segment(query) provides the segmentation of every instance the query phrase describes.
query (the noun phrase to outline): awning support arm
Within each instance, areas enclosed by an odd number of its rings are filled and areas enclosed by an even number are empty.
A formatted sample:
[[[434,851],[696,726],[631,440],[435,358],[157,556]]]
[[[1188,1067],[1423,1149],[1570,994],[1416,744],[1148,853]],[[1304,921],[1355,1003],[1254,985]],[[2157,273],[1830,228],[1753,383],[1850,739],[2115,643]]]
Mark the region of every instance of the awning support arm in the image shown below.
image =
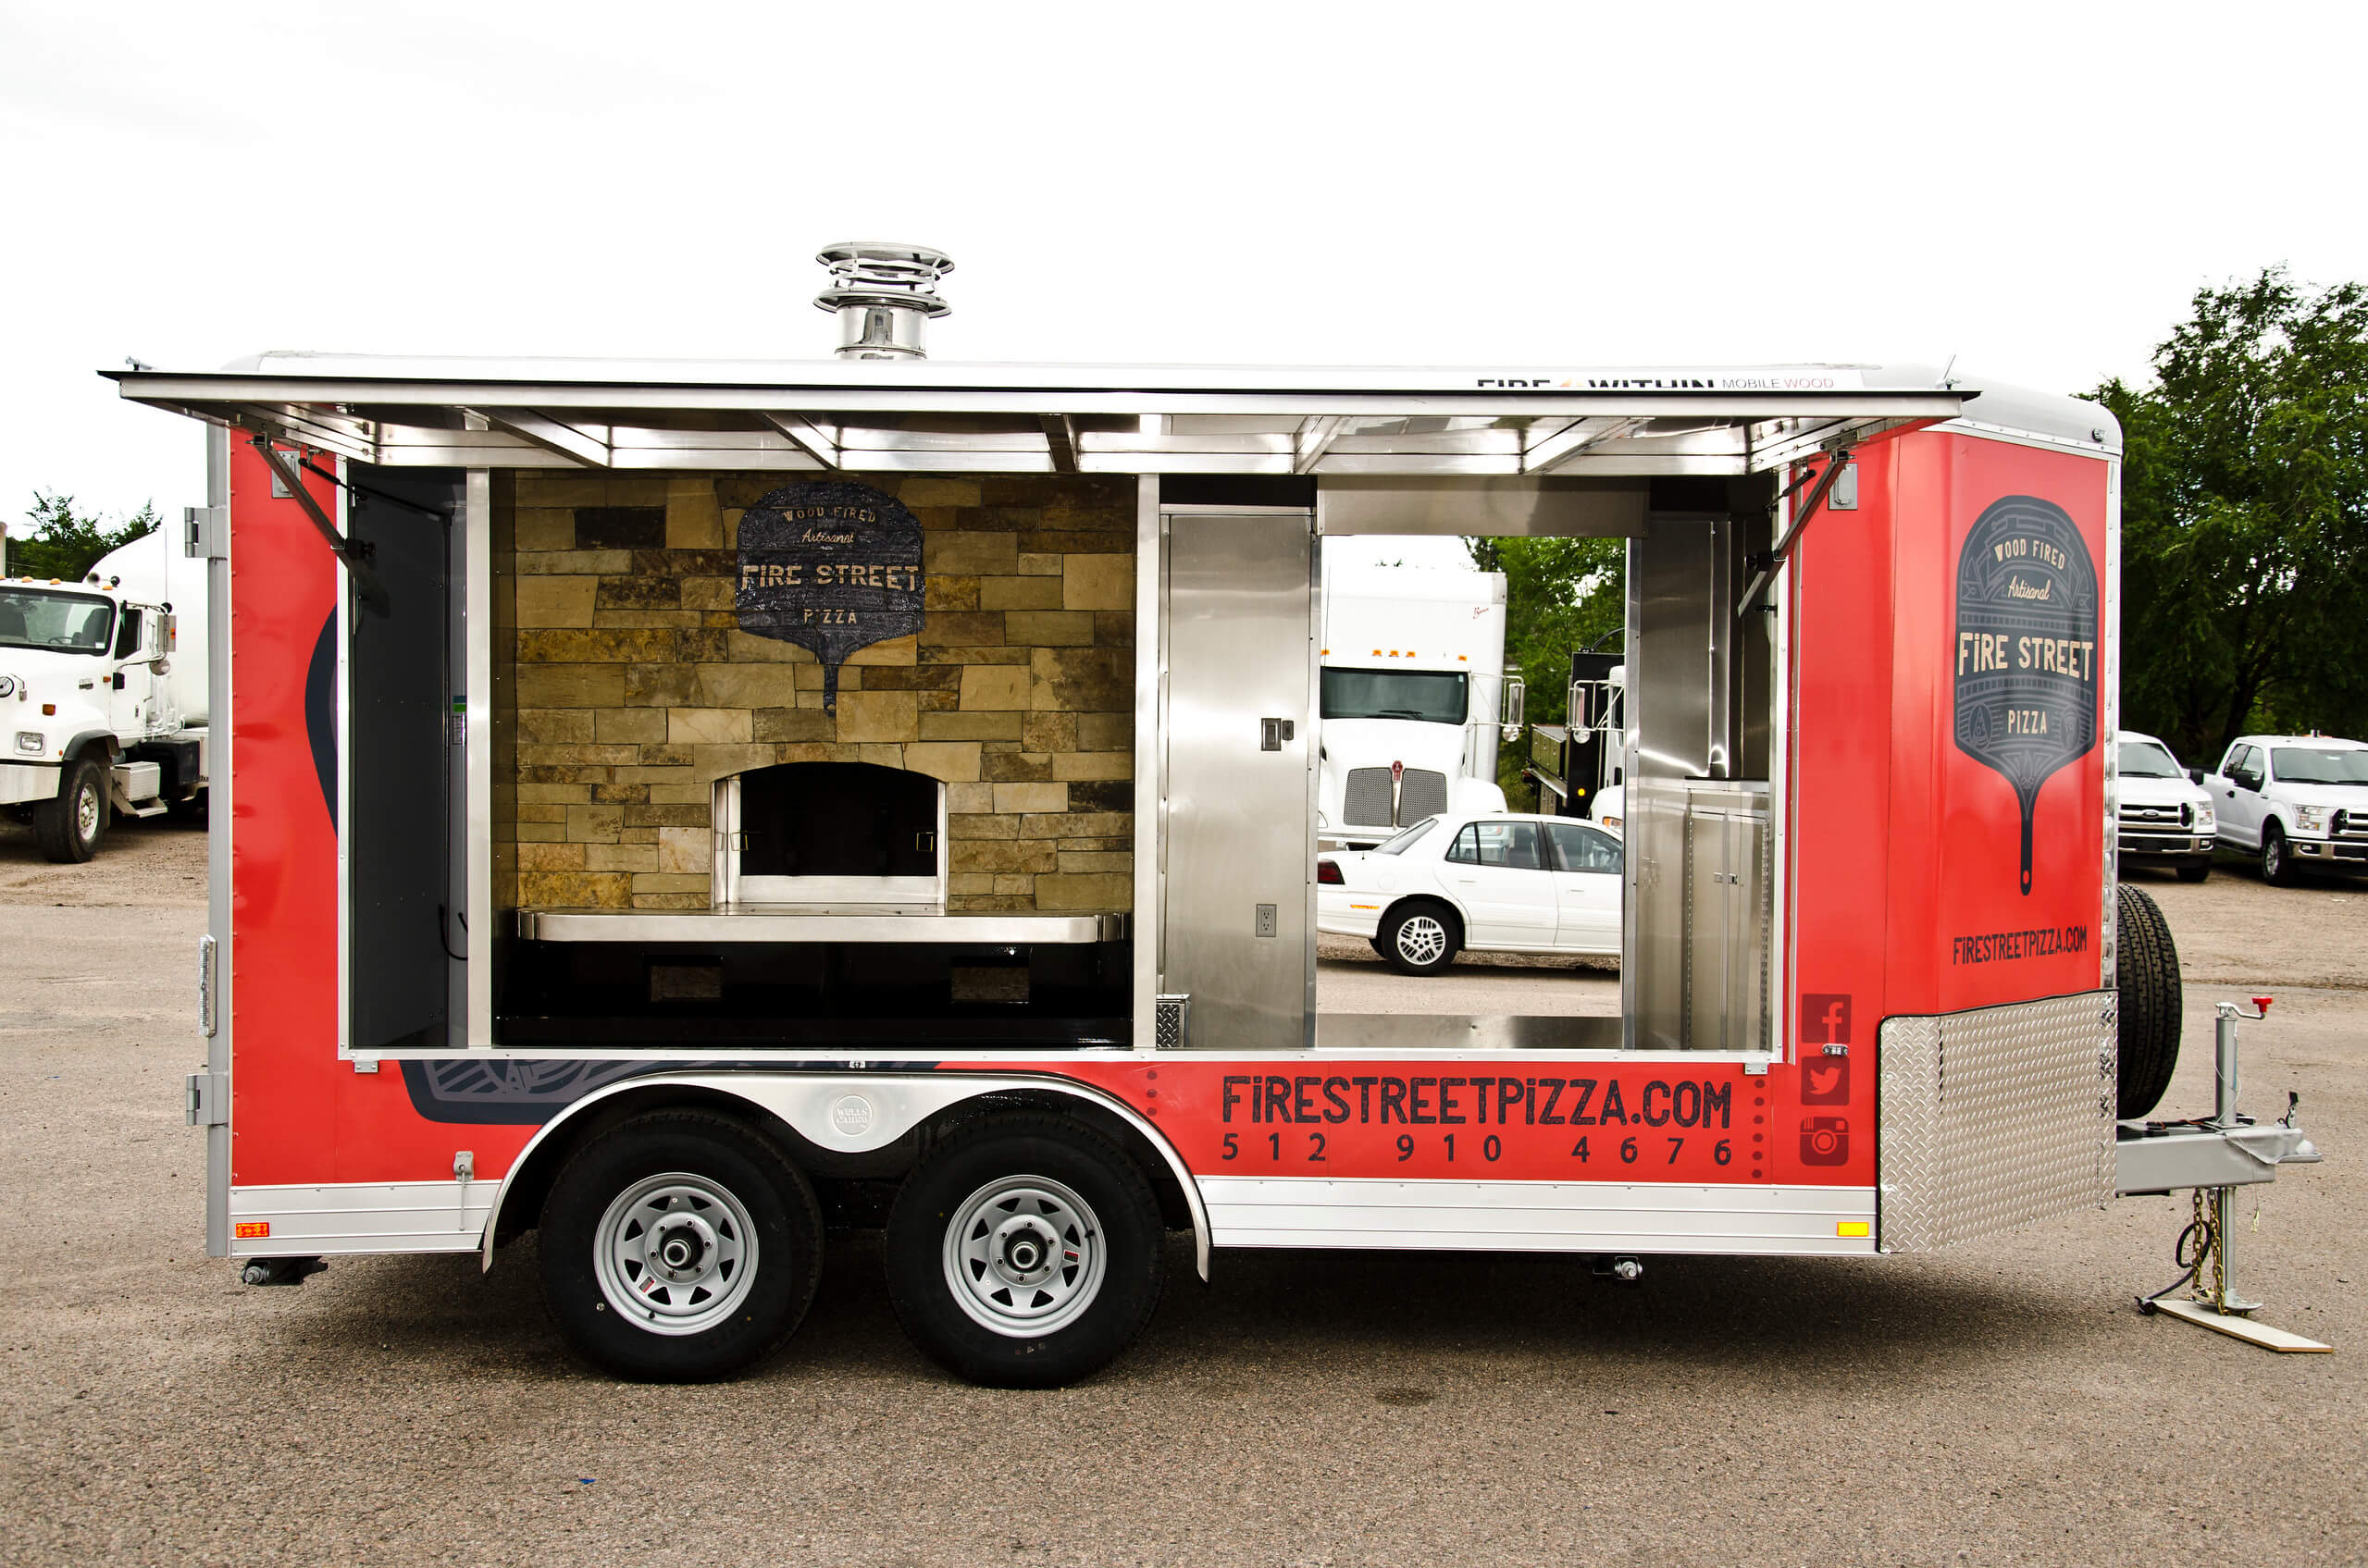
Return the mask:
[[[1790,550],[1813,515],[1817,512],[1841,472],[1851,459],[1853,445],[1839,441],[1828,449],[1829,461],[1807,497],[1768,552],[1759,559],[1759,570],[1737,604],[1735,614],[1738,619],[1750,612],[1764,596],[1775,571],[1784,563]],[[1779,497],[1779,502],[1797,491],[1804,481],[1797,481]]]
[[[337,529],[304,484],[297,467],[281,454],[267,433],[254,431],[249,439],[292,498],[296,500],[335,556],[351,573],[358,571],[370,551],[368,546],[349,541]]]

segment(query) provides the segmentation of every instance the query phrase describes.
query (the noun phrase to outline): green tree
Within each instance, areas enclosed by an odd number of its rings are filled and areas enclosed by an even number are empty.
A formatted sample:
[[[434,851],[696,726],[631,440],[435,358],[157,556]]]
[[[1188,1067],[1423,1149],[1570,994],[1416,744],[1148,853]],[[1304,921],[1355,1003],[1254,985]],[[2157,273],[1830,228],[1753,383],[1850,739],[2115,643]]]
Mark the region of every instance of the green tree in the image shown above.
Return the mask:
[[[1618,538],[1526,537],[1467,538],[1467,548],[1478,569],[1504,573],[1507,582],[1506,673],[1520,674],[1528,685],[1527,717],[1533,722],[1559,723],[1567,720],[1569,654],[1575,650],[1617,648],[1624,627],[1626,540]],[[1526,801],[1528,788],[1519,783],[1526,742],[1499,751],[1498,780],[1511,802]]]
[[[2273,267],[2253,280],[2198,290],[2190,315],[2154,352],[2151,388],[2109,379],[2096,393],[2125,426],[2122,713],[2127,725],[2163,735],[2190,765],[2212,765],[2239,733],[2318,728],[2356,735],[2368,726],[2368,670],[2361,633],[2368,593],[2368,289],[2354,283],[2312,290]]]
[[[34,503],[27,515],[31,526],[28,533],[11,529],[6,543],[6,571],[9,575],[79,582],[101,558],[117,549],[155,530],[161,524],[152,500],[132,516],[109,526],[100,515],[77,513],[72,497],[36,492]]]
[[[1506,671],[1520,673],[1529,685],[1528,714],[1534,721],[1558,724],[1567,717],[1568,653],[1593,647],[1615,648],[1625,623],[1625,542],[1622,538],[1552,537],[1467,538],[1467,548],[1479,570],[1505,573],[1507,581]]]

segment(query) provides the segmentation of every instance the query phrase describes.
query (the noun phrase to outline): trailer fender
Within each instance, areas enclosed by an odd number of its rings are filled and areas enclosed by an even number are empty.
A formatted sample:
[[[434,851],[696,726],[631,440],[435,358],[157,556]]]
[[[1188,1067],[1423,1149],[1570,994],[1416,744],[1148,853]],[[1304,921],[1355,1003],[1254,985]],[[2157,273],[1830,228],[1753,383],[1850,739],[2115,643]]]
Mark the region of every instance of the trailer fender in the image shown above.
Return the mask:
[[[1018,1092],[1056,1093],[1090,1104],[1122,1120],[1164,1160],[1183,1193],[1194,1229],[1196,1270],[1205,1283],[1210,1276],[1211,1228],[1197,1184],[1167,1137],[1123,1102],[1090,1086],[1054,1077],[957,1073],[898,1076],[866,1073],[832,1075],[686,1072],[631,1078],[583,1096],[538,1130],[509,1165],[487,1216],[481,1246],[481,1272],[490,1270],[503,1208],[515,1180],[551,1137],[594,1106],[617,1096],[669,1088],[700,1090],[738,1100],[770,1114],[820,1149],[856,1154],[886,1147],[944,1110],[983,1096]]]

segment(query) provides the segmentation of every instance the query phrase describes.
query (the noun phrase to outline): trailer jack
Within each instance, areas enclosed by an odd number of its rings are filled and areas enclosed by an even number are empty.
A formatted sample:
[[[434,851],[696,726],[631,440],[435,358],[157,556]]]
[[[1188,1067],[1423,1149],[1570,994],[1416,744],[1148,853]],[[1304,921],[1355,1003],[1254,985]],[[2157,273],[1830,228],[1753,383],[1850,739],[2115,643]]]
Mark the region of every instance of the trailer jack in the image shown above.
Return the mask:
[[[2230,1237],[2236,1188],[2231,1184],[2193,1188],[2194,1215],[2174,1245],[2174,1259],[2187,1272],[2162,1291],[2137,1300],[2140,1314],[2166,1315],[2282,1353],[2330,1352],[2333,1347],[2250,1318],[2263,1303],[2243,1298],[2235,1288]],[[2218,1003],[2215,1036],[2215,1114],[2209,1126],[2224,1133],[2254,1124],[2236,1110],[2238,1089],[2238,1021],[2265,1018],[2271,998],[2255,997],[2256,1010],[2247,1014],[2233,1003]],[[2299,1096],[2290,1093],[2283,1125],[2291,1130]],[[2188,1297],[2166,1299],[2186,1284],[2194,1287]],[[2286,1158],[2317,1158],[2315,1149],[2305,1154],[2287,1154]]]

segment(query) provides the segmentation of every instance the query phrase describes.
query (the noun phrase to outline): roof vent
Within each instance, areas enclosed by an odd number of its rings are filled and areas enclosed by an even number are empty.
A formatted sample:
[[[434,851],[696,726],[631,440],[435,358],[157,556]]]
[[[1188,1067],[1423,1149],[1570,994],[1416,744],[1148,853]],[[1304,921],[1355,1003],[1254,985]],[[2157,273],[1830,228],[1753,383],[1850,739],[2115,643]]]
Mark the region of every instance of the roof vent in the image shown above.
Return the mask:
[[[814,299],[817,308],[837,313],[840,326],[839,357],[856,359],[916,359],[925,357],[923,338],[925,320],[947,314],[950,307],[936,294],[936,282],[954,266],[946,253],[925,246],[870,241],[851,241],[827,245],[816,258],[830,269],[830,285]]]

